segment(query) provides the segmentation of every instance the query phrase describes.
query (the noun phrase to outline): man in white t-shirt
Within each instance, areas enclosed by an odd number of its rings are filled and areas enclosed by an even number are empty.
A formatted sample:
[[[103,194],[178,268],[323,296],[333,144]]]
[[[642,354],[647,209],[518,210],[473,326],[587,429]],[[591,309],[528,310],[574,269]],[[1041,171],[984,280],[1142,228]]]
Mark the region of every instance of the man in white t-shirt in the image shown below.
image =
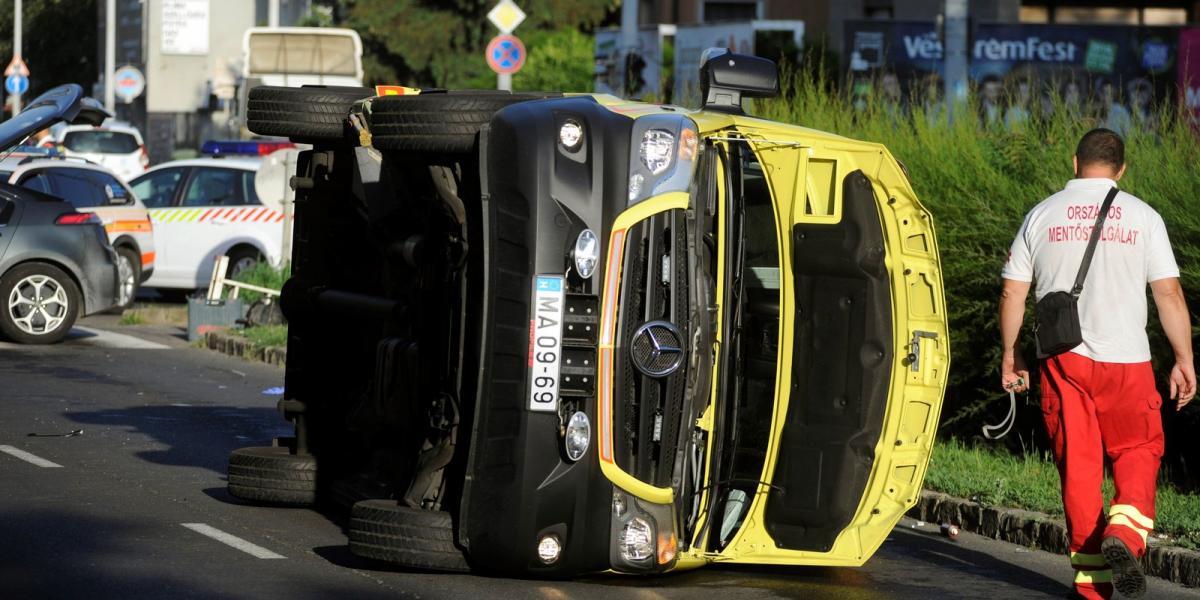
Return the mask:
[[[1170,377],[1170,394],[1180,410],[1196,393],[1189,314],[1179,280],[1179,272],[1161,216],[1140,199],[1120,191],[1111,204],[1078,302],[1083,344],[1041,362],[1041,399],[1044,418],[1060,474],[1076,591],[1083,599],[1110,598],[1114,587],[1127,597],[1138,597],[1145,592],[1145,579],[1137,560],[1145,553],[1147,536],[1153,527],[1156,478],[1163,449],[1160,395],[1155,386],[1146,331],[1147,311],[1146,284],[1152,289],[1161,323],[1176,357]],[[1029,376],[1017,342],[1030,286],[1036,281],[1036,297],[1072,288],[1104,198],[1125,173],[1124,144],[1119,135],[1105,128],[1087,132],[1078,144],[1074,161],[1076,178],[1030,211],[1013,243],[1004,271],[999,313],[1003,351],[1001,369],[1002,386],[1019,392],[1028,388]],[[1103,511],[1102,486],[1105,454],[1111,460],[1116,492],[1106,521]]]

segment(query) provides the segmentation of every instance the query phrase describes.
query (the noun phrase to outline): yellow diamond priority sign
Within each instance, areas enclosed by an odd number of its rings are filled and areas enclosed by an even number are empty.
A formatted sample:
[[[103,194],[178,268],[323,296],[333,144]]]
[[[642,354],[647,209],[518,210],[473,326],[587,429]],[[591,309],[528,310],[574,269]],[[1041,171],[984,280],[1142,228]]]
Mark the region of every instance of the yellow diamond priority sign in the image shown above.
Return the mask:
[[[510,33],[525,20],[526,14],[511,0],[501,0],[488,14],[488,19],[499,29],[502,34],[506,34]]]

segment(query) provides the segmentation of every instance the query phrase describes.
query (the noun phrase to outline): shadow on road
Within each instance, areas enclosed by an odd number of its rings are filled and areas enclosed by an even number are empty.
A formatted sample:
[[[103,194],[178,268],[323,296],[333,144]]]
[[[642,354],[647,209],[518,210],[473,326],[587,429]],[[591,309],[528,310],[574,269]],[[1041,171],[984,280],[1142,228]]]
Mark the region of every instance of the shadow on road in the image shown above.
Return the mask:
[[[291,426],[281,418],[275,409],[263,407],[251,408],[228,406],[150,405],[106,410],[63,413],[63,418],[109,431],[122,430],[130,434],[141,434],[166,447],[135,451],[135,456],[152,463],[161,465],[203,467],[222,474],[226,472],[229,453],[239,447],[262,445],[270,445],[273,437],[291,434]]]

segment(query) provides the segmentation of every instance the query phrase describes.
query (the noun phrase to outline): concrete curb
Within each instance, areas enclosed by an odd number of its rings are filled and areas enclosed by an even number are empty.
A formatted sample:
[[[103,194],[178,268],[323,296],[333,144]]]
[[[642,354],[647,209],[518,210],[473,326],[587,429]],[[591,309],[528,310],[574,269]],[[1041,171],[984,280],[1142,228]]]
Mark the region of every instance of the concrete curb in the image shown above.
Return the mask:
[[[261,347],[257,346],[245,338],[220,331],[208,331],[204,333],[203,342],[203,347],[229,355],[282,367],[286,365],[286,359],[287,351],[286,347]]]
[[[910,517],[933,523],[951,522],[968,531],[995,539],[1065,555],[1069,550],[1069,541],[1065,523],[1046,514],[1011,508],[988,506],[942,493],[924,490],[916,506],[907,513]],[[1191,587],[1200,586],[1200,552],[1173,546],[1156,544],[1152,537],[1150,548],[1142,561],[1146,574]]]

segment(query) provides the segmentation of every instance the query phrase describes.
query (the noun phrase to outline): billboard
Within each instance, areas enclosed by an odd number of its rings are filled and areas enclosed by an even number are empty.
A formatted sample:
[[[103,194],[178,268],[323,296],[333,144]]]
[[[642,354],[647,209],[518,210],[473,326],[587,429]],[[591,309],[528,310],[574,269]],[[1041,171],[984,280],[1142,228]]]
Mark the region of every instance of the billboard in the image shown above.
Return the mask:
[[[975,83],[1032,79],[1048,82],[1071,82],[1083,89],[1097,92],[1102,85],[1111,84],[1130,96],[1133,90],[1151,89],[1155,98],[1169,98],[1177,78],[1177,59],[1180,41],[1178,28],[1160,27],[979,23],[972,26],[968,49],[970,76]],[[848,66],[851,74],[893,73],[911,86],[914,80],[942,75],[943,47],[934,22],[847,21],[846,27],[849,55]]]

